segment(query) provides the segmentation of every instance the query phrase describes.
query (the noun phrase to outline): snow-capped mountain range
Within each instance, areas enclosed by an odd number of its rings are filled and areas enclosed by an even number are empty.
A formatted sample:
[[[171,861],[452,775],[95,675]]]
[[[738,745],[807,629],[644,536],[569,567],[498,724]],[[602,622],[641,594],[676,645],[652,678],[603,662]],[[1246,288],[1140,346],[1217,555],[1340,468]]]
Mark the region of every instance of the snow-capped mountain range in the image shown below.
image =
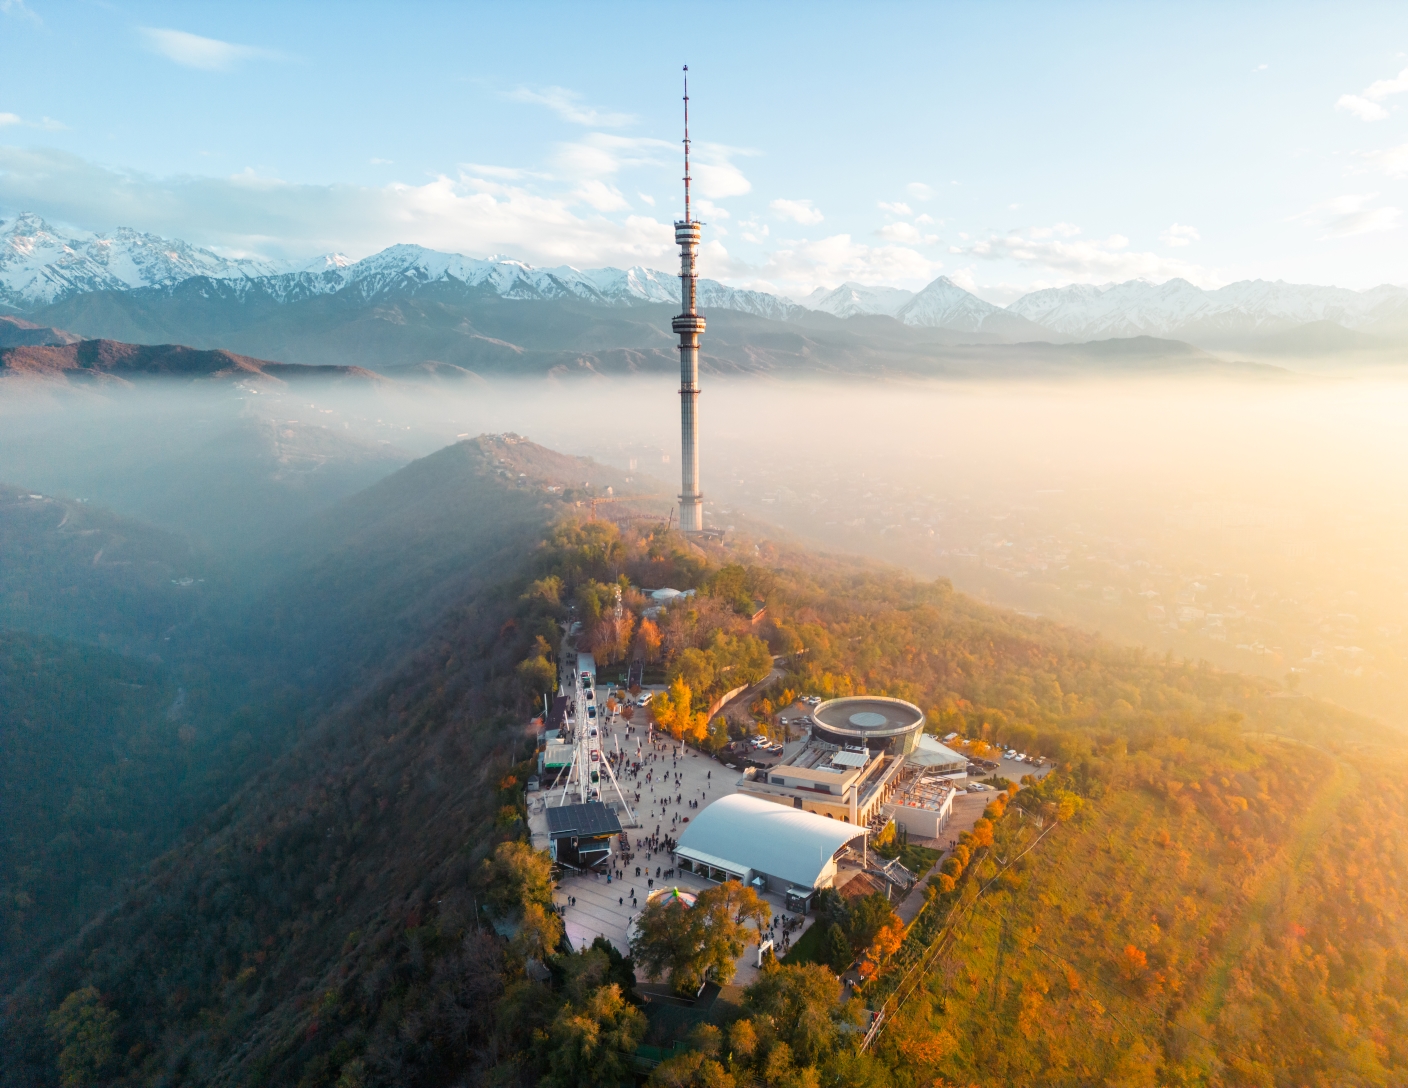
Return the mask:
[[[642,267],[580,270],[569,266],[542,269],[505,257],[476,259],[410,245],[396,245],[356,262],[341,254],[330,254],[308,262],[276,262],[227,258],[195,246],[124,228],[108,234],[63,234],[34,214],[26,214],[0,226],[0,306],[28,311],[80,293],[173,287],[198,275],[227,284],[236,294],[257,289],[283,302],[350,289],[367,300],[391,291],[452,282],[515,299],[577,298],[600,305],[626,305],[647,302],[678,302],[679,276]],[[805,311],[804,307],[767,293],[735,289],[711,280],[699,281],[701,303],[706,307],[739,310],[783,320]]]
[[[442,283],[477,288],[510,299],[576,299],[603,306],[677,302],[678,276],[640,266],[627,269],[537,268],[505,256],[480,259],[399,244],[358,261],[334,253],[304,263],[227,258],[184,242],[124,228],[105,234],[61,232],[31,213],[0,224],[0,309],[27,312],[82,293],[175,287],[197,276],[222,283],[222,293],[259,292],[283,302],[348,290],[366,299]],[[1082,341],[1137,336],[1183,339],[1206,346],[1287,331],[1312,323],[1375,334],[1408,334],[1408,289],[1387,285],[1364,291],[1263,281],[1244,281],[1207,291],[1179,278],[1160,284],[1139,280],[1099,286],[1074,285],[1031,292],[1004,308],[990,304],[942,276],[919,292],[847,282],[832,290],[818,289],[802,305],[764,292],[737,289],[709,279],[699,282],[702,309],[736,310],[778,320],[794,320],[816,310],[843,318],[885,314],[905,324],[1010,341]]]
[[[893,316],[914,297],[914,292],[898,288],[866,285],[848,281],[829,291],[823,287],[818,287],[806,298],[806,304],[809,308],[826,312],[843,318],[861,314],[879,314]]]
[[[1138,280],[1100,286],[1074,285],[1029,293],[1012,303],[1008,310],[1067,337],[1084,340],[1147,335],[1206,341],[1230,337],[1282,332],[1312,322],[1331,322],[1351,330],[1388,331],[1408,320],[1408,289],[1387,284],[1364,291],[1258,280],[1237,282],[1216,290],[1203,290],[1180,278],[1159,284]]]

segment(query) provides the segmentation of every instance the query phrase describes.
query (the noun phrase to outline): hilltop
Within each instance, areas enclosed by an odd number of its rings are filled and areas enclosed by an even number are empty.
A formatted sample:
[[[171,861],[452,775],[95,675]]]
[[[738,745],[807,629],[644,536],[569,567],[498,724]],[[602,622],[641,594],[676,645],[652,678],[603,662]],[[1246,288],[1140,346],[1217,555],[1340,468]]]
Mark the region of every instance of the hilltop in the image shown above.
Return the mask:
[[[242,627],[260,640],[245,652],[323,695],[303,701],[295,728],[244,725],[267,756],[241,786],[6,997],[0,1071],[8,1084],[54,1084],[56,1047],[44,1025],[66,997],[108,1025],[99,1065],[108,1083],[427,1084],[538,1083],[548,1061],[547,1034],[563,1001],[581,1001],[572,955],[554,959],[557,981],[531,981],[509,946],[482,924],[487,857],[523,835],[524,725],[573,602],[592,639],[610,637],[601,601],[613,582],[698,589],[658,618],[670,655],[691,647],[705,661],[731,638],[765,636],[792,691],[888,693],[919,702],[937,730],[1022,745],[1059,761],[1060,770],[1030,794],[1029,814],[1057,819],[1060,882],[1038,881],[1044,846],[1001,887],[1016,918],[1010,938],[991,937],[974,922],[958,935],[974,952],[950,959],[871,1056],[853,1056],[839,1035],[780,1051],[770,1035],[755,1059],[849,1083],[997,1082],[987,1054],[1004,1053],[1003,1083],[1039,1083],[1041,1068],[1142,1084],[1177,1068],[1194,1083],[1236,1084],[1236,1056],[1252,1049],[1265,1069],[1281,1069],[1278,1020],[1248,1024],[1222,1013],[1223,969],[1251,939],[1269,972],[1280,947],[1248,936],[1269,910],[1265,892],[1315,828],[1352,837],[1353,795],[1336,788],[1335,761],[1399,759],[1376,725],[1309,699],[1285,699],[1264,682],[1119,647],[1047,622],[1023,618],[879,566],[817,555],[759,536],[696,543],[652,525],[627,530],[586,518],[577,501],[621,482],[604,469],[509,436],[484,437],[444,449],[321,514],[270,554],[270,589]],[[1375,1016],[1334,1027],[1341,1048],[1394,1037],[1391,976],[1356,969],[1352,984]],[[1310,956],[1378,956],[1331,923],[1319,894],[1295,901]],[[1064,1017],[1097,1017],[1102,1050],[1073,1044],[1055,1061],[1037,994]],[[1375,942],[1402,957],[1402,909],[1375,887]],[[972,858],[973,879],[937,885],[933,919],[997,871],[982,852]],[[1012,814],[994,824],[1004,858],[1033,843],[1017,790]],[[1012,940],[994,1014],[985,948],[995,939]],[[1379,786],[1373,819],[1386,828],[1407,820],[1400,795]],[[1147,839],[1175,861],[1131,884]],[[1335,743],[1332,753],[1266,742],[1266,732]],[[1211,1052],[1180,1050],[1174,1021],[1209,1037]],[[1280,1018],[1304,1019],[1312,992],[1282,994]],[[1020,951],[1034,942],[1072,965],[1064,976]],[[1360,1066],[1402,1067],[1391,1045]],[[1401,851],[1381,857],[1390,874],[1408,864]],[[762,629],[750,622],[756,599],[767,605]],[[1071,919],[1099,919],[1099,940]],[[754,1059],[735,1054],[739,1077]]]

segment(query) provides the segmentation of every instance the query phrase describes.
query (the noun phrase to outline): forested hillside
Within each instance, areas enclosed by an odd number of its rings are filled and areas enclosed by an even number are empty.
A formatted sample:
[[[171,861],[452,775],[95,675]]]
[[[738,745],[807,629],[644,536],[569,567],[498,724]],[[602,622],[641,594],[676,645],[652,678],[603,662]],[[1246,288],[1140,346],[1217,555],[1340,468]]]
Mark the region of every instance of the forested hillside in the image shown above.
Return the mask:
[[[419,463],[387,491],[371,491],[283,536],[261,567],[235,567],[176,536],[90,504],[9,488],[0,489],[0,792],[0,923],[0,981],[12,979],[114,901],[123,882],[198,823],[296,742],[307,725],[366,695],[448,612],[482,595],[537,536],[562,494],[542,491],[517,474],[537,458],[575,477],[608,473],[534,448],[520,467],[509,439],[465,443]]]
[[[938,584],[747,540],[700,548],[676,535],[568,519],[454,586],[440,611],[421,605],[418,647],[360,696],[326,714],[185,843],[159,860],[118,909],[74,939],[6,1001],[2,1073],[9,1084],[87,1083],[352,1085],[597,1083],[577,1062],[584,1031],[600,1033],[604,1069],[627,1069],[638,1032],[627,980],[602,953],[551,951],[558,938],[531,863],[499,848],[523,838],[524,723],[572,605],[604,655],[642,639],[678,684],[718,685],[722,668],[752,667],[748,640],[763,636],[785,664],[776,692],[887,692],[920,701],[940,728],[1017,743],[1060,760],[1056,774],[992,810],[992,843],[974,841],[934,885],[931,903],[897,952],[882,951],[861,999],[880,1005],[936,935],[944,953],[865,1055],[858,1054],[823,968],[790,968],[745,1001],[748,1025],[719,1025],[737,1049],[698,1032],[654,1074],[656,1084],[1391,1083],[1401,1072],[1398,978],[1404,928],[1402,833],[1408,817],[1386,756],[1368,791],[1352,788],[1362,748],[1380,739],[1372,723],[1195,663],[1153,657],[975,603]],[[480,446],[510,509],[521,494],[544,520],[561,516],[552,473],[572,469],[525,444]],[[698,588],[646,625],[633,585]],[[431,562],[393,600],[436,601]],[[407,541],[347,552],[370,573]],[[820,1000],[821,1019],[805,1029],[780,1011]],[[533,982],[522,957],[534,948],[548,959],[553,979]],[[621,586],[631,632],[599,605]],[[436,479],[444,460],[430,459],[407,481]],[[1268,738],[1268,733],[1314,740],[1320,748]],[[767,624],[750,622],[757,601],[767,603]]]

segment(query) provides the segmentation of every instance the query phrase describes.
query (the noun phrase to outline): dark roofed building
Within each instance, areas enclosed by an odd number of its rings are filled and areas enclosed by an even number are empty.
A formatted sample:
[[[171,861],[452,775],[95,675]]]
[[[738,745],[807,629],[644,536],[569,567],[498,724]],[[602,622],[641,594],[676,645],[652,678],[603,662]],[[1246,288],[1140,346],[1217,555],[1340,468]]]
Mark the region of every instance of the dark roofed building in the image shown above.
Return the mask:
[[[568,704],[568,698],[564,695],[559,695],[554,699],[545,724],[547,730],[561,730],[565,729]]]
[[[592,865],[610,854],[612,837],[621,833],[622,829],[616,813],[604,803],[597,801],[552,807],[546,810],[550,848],[554,858],[572,865]]]

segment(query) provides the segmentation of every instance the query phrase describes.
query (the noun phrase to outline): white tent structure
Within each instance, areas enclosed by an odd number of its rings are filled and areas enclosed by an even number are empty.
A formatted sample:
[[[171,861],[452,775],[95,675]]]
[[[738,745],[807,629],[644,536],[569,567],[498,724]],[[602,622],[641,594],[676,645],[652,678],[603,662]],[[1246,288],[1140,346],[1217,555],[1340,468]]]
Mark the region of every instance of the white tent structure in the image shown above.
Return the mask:
[[[921,735],[914,751],[907,756],[907,761],[912,765],[921,767],[937,774],[959,776],[965,776],[968,759],[965,755],[947,747],[931,736]]]
[[[781,893],[793,888],[810,890],[831,885],[836,873],[836,858],[848,844],[865,836],[865,828],[743,794],[722,797],[702,810],[683,832],[675,852],[678,867],[712,880],[737,879],[745,883],[761,879],[771,890]]]

